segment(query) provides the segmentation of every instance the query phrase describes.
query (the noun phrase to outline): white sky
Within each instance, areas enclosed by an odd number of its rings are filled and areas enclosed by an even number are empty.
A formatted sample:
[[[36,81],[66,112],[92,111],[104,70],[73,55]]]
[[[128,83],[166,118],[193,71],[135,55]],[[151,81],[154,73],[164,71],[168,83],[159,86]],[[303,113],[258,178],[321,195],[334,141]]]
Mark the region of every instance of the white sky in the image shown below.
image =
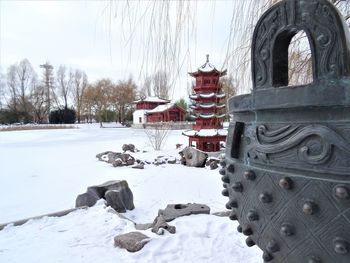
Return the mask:
[[[126,44],[123,38],[120,19],[111,19],[108,1],[28,1],[0,0],[0,64],[4,71],[11,64],[18,62],[25,57],[31,62],[38,74],[42,73],[39,65],[48,61],[57,69],[62,63],[68,67],[83,69],[87,74],[90,82],[105,77],[115,80],[126,79],[131,73],[138,84],[141,84],[140,73],[142,61],[146,51],[144,47],[147,34],[144,26],[137,30],[132,45]],[[210,1],[197,1],[196,16],[196,36],[191,44],[189,52],[190,61],[183,66],[180,73],[181,79],[174,84],[173,100],[186,95],[186,86],[190,79],[187,75],[187,71],[193,71],[204,63],[206,54],[210,54],[210,60],[219,70],[223,65],[226,52],[233,1],[216,1],[215,5]],[[142,10],[150,2],[144,1],[137,2]],[[126,5],[115,0],[114,4],[118,6]],[[135,9],[135,2],[130,6]]]

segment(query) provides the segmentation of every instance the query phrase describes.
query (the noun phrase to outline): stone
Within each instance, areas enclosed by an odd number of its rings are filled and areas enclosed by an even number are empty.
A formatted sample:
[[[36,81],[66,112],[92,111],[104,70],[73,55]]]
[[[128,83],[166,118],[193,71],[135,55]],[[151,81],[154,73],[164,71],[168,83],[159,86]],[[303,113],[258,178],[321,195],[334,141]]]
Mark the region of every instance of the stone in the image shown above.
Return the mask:
[[[179,217],[197,214],[210,214],[210,209],[207,205],[201,204],[191,203],[187,203],[189,204],[168,204],[166,208],[162,210],[161,208],[158,212],[158,215],[162,215],[166,222],[168,222],[174,220],[174,219]]]
[[[124,152],[129,151],[134,153],[135,151],[135,145],[131,144],[123,144],[122,149]]]
[[[108,162],[108,154],[113,152],[111,151],[107,151],[100,153],[96,155],[96,159],[97,157],[99,161],[103,161]]]
[[[125,249],[129,252],[135,252],[139,251],[150,241],[149,237],[139,232],[134,231],[136,232],[132,232],[116,236],[114,239],[114,242],[115,246]]]
[[[120,181],[114,180],[116,181],[109,181],[104,183],[100,185],[92,186],[88,187],[86,193],[80,194],[76,199],[76,207],[85,206],[91,207],[101,198],[106,200],[108,206],[110,206],[118,212],[125,212],[126,210],[130,210],[134,209],[133,199],[133,195],[129,187],[127,182],[124,180]]]
[[[169,164],[176,164],[177,163],[177,159],[174,157],[172,157],[168,159],[167,162]]]
[[[229,217],[231,213],[231,211],[227,210],[228,211],[224,211],[212,213],[212,215],[220,217]]]
[[[137,169],[144,169],[144,163],[139,163],[139,164],[132,166],[132,168]]]
[[[176,149],[178,149],[184,144],[176,144]]]
[[[220,172],[223,176],[224,186],[222,194],[229,198],[228,209],[233,201],[237,203],[237,208],[232,209],[240,226],[237,230],[250,237],[248,245],[255,243],[263,252],[263,262],[291,263],[298,262],[320,263],[325,262],[350,263],[350,229],[349,225],[350,213],[350,85],[350,37],[348,25],[332,2],[327,0],[281,0],[269,8],[256,23],[252,41],[251,53],[253,87],[250,94],[236,96],[229,99],[229,115],[233,116],[230,122],[226,144],[225,166]],[[289,81],[289,50],[291,41],[296,33],[306,33],[305,40],[308,40],[311,52],[310,61],[312,78],[309,83],[303,83],[293,87]],[[234,169],[229,169],[230,164],[234,164]]]
[[[133,202],[133,197],[132,193],[130,189],[122,188],[123,189],[115,190],[108,190],[105,194],[105,198],[107,202],[107,206],[110,206],[115,210],[120,213],[123,213],[127,211],[125,210],[132,210],[135,208]]]
[[[171,226],[168,224],[167,223],[165,219],[162,215],[158,215],[155,219],[152,224],[152,227],[151,231],[157,234],[159,234],[161,235],[165,233],[162,231],[161,230],[163,229],[167,231],[172,234],[173,234],[176,232],[176,228],[175,226]]]
[[[119,158],[115,160],[114,159],[113,164],[112,162],[113,167],[119,167],[124,166],[123,161]]]
[[[153,227],[153,223],[137,224],[137,222],[135,225],[135,229],[140,230],[145,230],[149,229]]]
[[[181,151],[179,153],[181,157],[181,163],[187,166],[192,167],[204,167],[207,159],[208,158],[208,154],[205,153],[192,147],[186,147]]]

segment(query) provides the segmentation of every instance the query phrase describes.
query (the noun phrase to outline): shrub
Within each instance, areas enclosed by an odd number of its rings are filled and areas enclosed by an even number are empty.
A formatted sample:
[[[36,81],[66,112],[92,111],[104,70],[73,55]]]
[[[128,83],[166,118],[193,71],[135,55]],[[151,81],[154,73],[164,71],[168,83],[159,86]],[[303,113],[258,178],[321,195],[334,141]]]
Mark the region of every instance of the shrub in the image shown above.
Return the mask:
[[[50,112],[49,119],[50,124],[71,124],[75,123],[76,119],[76,112],[74,109],[66,108],[61,108]]]

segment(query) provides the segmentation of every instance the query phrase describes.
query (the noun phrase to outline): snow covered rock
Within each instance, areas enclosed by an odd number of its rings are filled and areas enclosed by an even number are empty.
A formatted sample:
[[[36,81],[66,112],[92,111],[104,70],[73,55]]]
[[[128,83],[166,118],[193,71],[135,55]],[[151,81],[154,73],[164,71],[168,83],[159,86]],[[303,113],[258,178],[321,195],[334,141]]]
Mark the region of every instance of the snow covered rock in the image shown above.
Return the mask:
[[[134,152],[135,152],[135,145],[131,144],[123,144],[122,149],[125,153],[127,151]]]
[[[135,158],[129,154],[125,153],[121,153],[109,151],[108,151],[97,154],[96,157],[101,161],[103,161],[111,164],[115,167],[126,166],[133,165],[135,162]]]
[[[104,183],[100,185],[88,187],[87,192],[79,195],[76,200],[76,207],[84,206],[88,206],[90,207],[94,205],[98,200],[102,198],[107,201],[107,205],[112,207],[118,212],[126,212],[126,210],[130,210],[134,209],[133,199],[133,195],[129,187],[127,182],[124,180],[120,181],[116,180],[114,181],[109,181]]]
[[[176,231],[176,227],[168,224],[167,223],[165,219],[162,215],[158,215],[153,222],[151,231],[157,234],[162,235],[164,234],[164,230],[167,230],[169,233],[174,234]]]
[[[144,169],[144,162],[143,164],[142,162],[134,166],[132,166],[132,168],[137,169]]]
[[[207,159],[209,155],[192,147],[186,147],[181,151],[179,153],[182,158],[181,163],[187,166],[194,167],[204,167]]]
[[[121,248],[123,248],[130,252],[136,252],[142,249],[146,243],[147,244],[150,240],[151,239],[149,237],[139,232],[130,232],[130,233],[119,235],[114,238],[114,242],[115,246],[117,246]]]
[[[201,204],[191,203],[187,203],[189,204],[168,204],[166,208],[163,211],[161,208],[158,212],[158,215],[162,216],[165,220],[167,222],[174,220],[175,218],[196,214],[210,214],[210,209],[207,205]]]

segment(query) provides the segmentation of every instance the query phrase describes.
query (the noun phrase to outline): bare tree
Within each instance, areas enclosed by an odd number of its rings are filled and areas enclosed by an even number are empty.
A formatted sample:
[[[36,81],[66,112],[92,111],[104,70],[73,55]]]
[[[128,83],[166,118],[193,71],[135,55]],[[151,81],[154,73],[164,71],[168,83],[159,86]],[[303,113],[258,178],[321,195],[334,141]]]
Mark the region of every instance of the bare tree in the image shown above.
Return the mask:
[[[2,71],[2,69],[0,66],[0,110],[2,109],[5,101],[5,93],[6,81],[5,76]]]
[[[100,122],[100,127],[102,127],[103,114],[107,112],[106,111],[110,105],[110,103],[111,93],[114,87],[112,81],[109,79],[100,79],[93,84],[88,86],[87,93],[88,96],[85,96],[85,98],[92,107],[94,111]]]
[[[163,124],[158,123],[158,124],[153,125],[145,128],[144,130],[154,150],[161,150],[161,149],[165,142],[167,137],[168,136],[171,129],[170,125],[161,123]]]
[[[58,92],[63,101],[64,107],[66,110],[68,107],[68,100],[70,92],[71,89],[73,84],[74,78],[72,71],[69,72],[67,76],[67,70],[65,66],[61,64],[57,72],[57,77],[56,77]]]
[[[44,123],[46,120],[47,115],[46,98],[47,100],[46,91],[46,87],[42,85],[38,85],[34,87],[34,88],[31,95],[31,102],[33,110],[34,120],[37,123]]]
[[[136,94],[137,86],[131,76],[127,81],[119,81],[117,85],[113,85],[113,87],[111,93],[111,101],[115,108],[117,113],[118,118],[118,122],[123,123],[125,120],[125,114],[128,108],[132,107],[132,103],[136,98]]]
[[[153,92],[155,96],[162,98],[168,99],[170,94],[169,95],[170,91],[169,79],[167,73],[164,71],[158,70],[152,77],[152,82]]]
[[[144,80],[144,81],[141,88],[139,92],[139,96],[142,100],[143,99],[149,96],[152,96],[152,78],[149,76],[147,76]]]
[[[74,73],[70,72],[70,76],[72,74],[73,81],[72,82],[72,91],[77,117],[78,123],[82,122],[81,121],[81,117],[83,105],[83,101],[84,93],[88,85],[88,80],[87,76],[85,72],[77,69]]]

